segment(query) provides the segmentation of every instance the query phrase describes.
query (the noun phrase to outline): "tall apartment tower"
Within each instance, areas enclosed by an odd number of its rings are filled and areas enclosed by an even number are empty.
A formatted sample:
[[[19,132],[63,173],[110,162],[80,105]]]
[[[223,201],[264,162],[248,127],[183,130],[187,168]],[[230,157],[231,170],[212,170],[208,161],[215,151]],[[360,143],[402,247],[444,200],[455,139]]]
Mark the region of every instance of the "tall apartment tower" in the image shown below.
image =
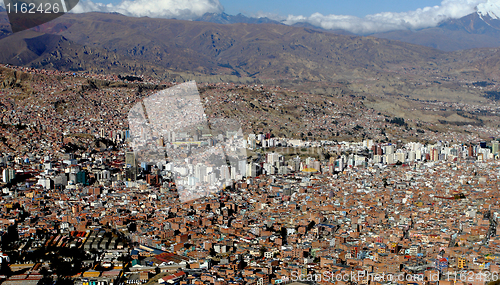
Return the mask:
[[[492,146],[492,154],[495,155],[499,153],[499,141],[494,140],[494,141],[491,142]]]
[[[15,170],[10,168],[6,168],[8,169],[4,169],[2,173],[3,177],[3,181],[4,183],[8,183],[15,178]]]
[[[125,163],[126,165],[130,165],[131,167],[135,167],[137,163],[136,162],[135,153],[133,152],[126,152],[125,157]]]

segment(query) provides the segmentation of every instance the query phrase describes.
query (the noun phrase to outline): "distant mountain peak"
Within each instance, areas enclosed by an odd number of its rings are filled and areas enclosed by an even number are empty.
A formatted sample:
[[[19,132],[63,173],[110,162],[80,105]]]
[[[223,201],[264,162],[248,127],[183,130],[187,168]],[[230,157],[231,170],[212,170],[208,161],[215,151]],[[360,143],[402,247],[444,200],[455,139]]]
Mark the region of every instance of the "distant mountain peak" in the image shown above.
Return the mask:
[[[477,9],[477,13],[483,20],[483,17],[488,16],[493,19],[500,20],[500,1],[491,0],[487,1],[487,2],[479,4],[476,8]]]

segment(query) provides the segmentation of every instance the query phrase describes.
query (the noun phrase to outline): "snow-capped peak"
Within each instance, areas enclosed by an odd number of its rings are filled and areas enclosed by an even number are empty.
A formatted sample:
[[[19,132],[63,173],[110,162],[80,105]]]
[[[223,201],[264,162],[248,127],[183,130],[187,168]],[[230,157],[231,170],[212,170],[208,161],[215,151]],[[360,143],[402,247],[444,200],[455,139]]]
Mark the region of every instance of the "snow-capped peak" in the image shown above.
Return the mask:
[[[500,20],[500,1],[498,0],[489,0],[484,3],[478,4],[476,8],[478,13],[480,17],[487,16],[487,15],[493,19],[497,19]]]

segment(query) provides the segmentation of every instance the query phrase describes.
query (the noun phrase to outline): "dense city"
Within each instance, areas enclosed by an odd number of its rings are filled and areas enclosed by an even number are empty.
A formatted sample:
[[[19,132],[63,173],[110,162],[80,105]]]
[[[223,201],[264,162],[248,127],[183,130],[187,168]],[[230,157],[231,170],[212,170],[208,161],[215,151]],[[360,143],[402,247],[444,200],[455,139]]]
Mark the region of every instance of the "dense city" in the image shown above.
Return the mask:
[[[328,103],[323,109],[333,109],[339,116],[331,117],[324,112],[301,122],[307,125],[293,136],[286,137],[269,126],[240,122],[244,132],[237,134],[228,128],[218,134],[204,130],[178,130],[148,138],[147,142],[172,150],[180,157],[192,166],[173,166],[166,155],[162,161],[150,161],[132,147],[134,134],[126,119],[130,107],[158,90],[112,94],[113,102],[99,101],[99,96],[111,92],[104,87],[76,92],[78,84],[84,85],[88,79],[78,74],[50,74],[60,79],[45,83],[46,77],[38,77],[28,96],[24,85],[0,90],[2,132],[0,166],[2,176],[0,212],[2,251],[0,255],[2,284],[240,284],[409,284],[482,285],[497,281],[500,261],[500,238],[497,234],[500,207],[498,190],[500,183],[499,137],[493,128],[483,130],[487,137],[469,133],[416,131],[400,118],[387,118],[361,106],[351,97]],[[229,151],[238,139],[247,156],[213,168],[210,164],[211,156],[196,160],[204,148],[223,143]],[[355,128],[364,130],[366,138],[359,140],[341,140],[321,139],[322,130],[315,139],[313,127],[337,119],[328,132],[341,132]],[[204,85],[211,90],[204,98],[217,101],[221,105],[228,100],[241,102],[236,88],[223,94],[213,86]],[[65,96],[90,95],[96,108],[83,105],[73,109],[60,100]],[[277,87],[253,87],[267,94],[272,104],[285,104]],[[218,187],[192,196],[183,194],[179,186],[202,188],[209,184]],[[141,118],[153,121],[162,113],[157,110]],[[342,115],[350,109],[364,113],[363,117]],[[16,68],[24,74],[48,72]],[[122,82],[117,78],[99,78],[111,83]],[[206,120],[215,119],[209,112]],[[251,125],[259,132],[248,131]]]

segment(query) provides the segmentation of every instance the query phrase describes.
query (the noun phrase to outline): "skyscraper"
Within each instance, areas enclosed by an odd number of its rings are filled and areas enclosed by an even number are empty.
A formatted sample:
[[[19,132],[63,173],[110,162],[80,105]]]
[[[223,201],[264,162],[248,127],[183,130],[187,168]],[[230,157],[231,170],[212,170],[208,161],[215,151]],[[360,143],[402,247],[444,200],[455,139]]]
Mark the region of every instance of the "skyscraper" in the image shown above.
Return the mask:
[[[492,146],[492,151],[493,155],[495,155],[499,153],[499,141],[494,140],[491,142]]]
[[[256,175],[257,170],[256,168],[256,164],[254,163],[249,163],[246,168],[246,177],[255,177]]]
[[[240,174],[244,176],[246,175],[247,164],[246,160],[241,160],[238,162],[239,174]]]
[[[88,176],[86,172],[85,171],[81,171],[76,174],[76,181],[74,181],[78,184],[81,184],[85,186],[87,186],[89,185]]]
[[[135,153],[133,152],[126,152],[125,157],[125,164],[128,165],[130,166],[128,167],[134,167],[136,166],[136,162]]]
[[[15,170],[10,168],[6,169],[4,169],[2,173],[3,175],[3,181],[4,183],[8,183],[12,181],[15,177]]]

